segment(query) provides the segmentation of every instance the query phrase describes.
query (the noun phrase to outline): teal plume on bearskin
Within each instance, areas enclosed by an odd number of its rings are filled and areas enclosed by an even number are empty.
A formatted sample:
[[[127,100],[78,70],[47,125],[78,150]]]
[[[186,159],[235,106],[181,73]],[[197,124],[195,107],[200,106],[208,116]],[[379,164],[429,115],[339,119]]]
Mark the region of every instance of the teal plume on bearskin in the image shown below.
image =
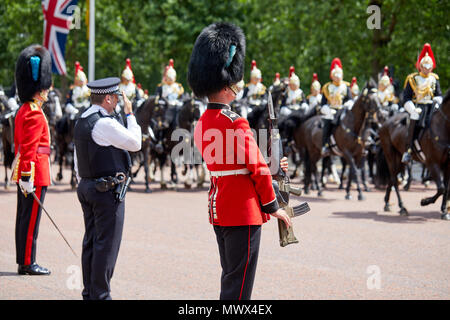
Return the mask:
[[[202,30],[195,43],[190,59],[188,70],[188,82],[192,90],[197,97],[201,98],[213,93],[219,92],[223,88],[237,83],[243,79],[246,45],[245,36],[242,30],[238,27],[230,23],[221,22],[212,24]]]
[[[52,84],[52,63],[50,54],[46,48],[37,44],[29,46],[22,51],[19,56],[16,64],[15,77],[16,85],[19,97],[22,103],[32,101],[34,95],[39,92],[50,88]]]

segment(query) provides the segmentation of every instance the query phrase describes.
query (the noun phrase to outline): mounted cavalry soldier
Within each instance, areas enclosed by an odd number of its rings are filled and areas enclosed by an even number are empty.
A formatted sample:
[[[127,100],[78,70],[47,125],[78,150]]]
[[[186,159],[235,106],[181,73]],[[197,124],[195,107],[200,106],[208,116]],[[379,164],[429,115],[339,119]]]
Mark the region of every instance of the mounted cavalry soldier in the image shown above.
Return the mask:
[[[166,68],[163,77],[162,83],[158,87],[156,93],[159,98],[163,98],[167,100],[170,105],[166,106],[165,119],[163,125],[167,128],[171,126],[175,120],[179,109],[183,105],[180,99],[184,92],[184,89],[181,83],[176,82],[176,78],[177,74],[174,68],[174,63],[173,59],[170,59],[169,64]],[[164,103],[161,100],[160,103]]]
[[[110,299],[110,284],[118,254],[122,236],[125,206],[124,199],[130,179],[131,162],[129,152],[136,152],[140,150],[142,139],[141,130],[132,111],[132,106],[125,93],[119,91],[120,78],[105,78],[88,83],[91,90],[91,100],[92,106],[85,111],[77,121],[74,131],[75,155],[75,168],[79,182],[77,193],[83,211],[85,230],[82,247],[82,267],[84,288],[82,294],[84,300]],[[117,116],[114,111],[118,102],[119,93],[124,101],[124,111],[127,118],[127,127],[123,125],[122,118]]]
[[[335,125],[344,107],[351,108],[353,104],[352,96],[350,90],[350,84],[343,80],[343,71],[342,64],[339,58],[334,58],[331,64],[330,73],[331,82],[326,83],[323,87],[323,96],[321,104],[321,112],[323,115],[323,128],[322,155],[326,155],[330,153],[330,147],[329,142],[332,130],[332,126]]]
[[[35,261],[37,240],[42,208],[34,196],[43,204],[47,188],[51,184],[50,171],[50,133],[48,123],[41,107],[48,98],[48,93],[52,83],[52,64],[50,54],[45,48],[39,45],[31,45],[22,51],[17,61],[15,74],[18,93],[20,99],[23,103],[16,114],[14,135],[15,151],[15,159],[13,165],[13,180],[18,184],[17,191],[16,246],[16,261],[19,266],[18,273],[24,275],[49,275],[51,271],[38,265]]]
[[[134,112],[138,106],[139,107],[144,101],[142,95],[139,90],[139,89],[136,85],[134,74],[131,65],[131,61],[128,57],[126,60],[126,65],[122,72],[121,77],[121,81],[119,85],[119,90],[125,92],[126,96],[132,103]],[[124,104],[123,98],[120,95],[119,100],[119,104],[122,108]]]
[[[254,139],[247,120],[230,110],[229,103],[234,100],[238,92],[237,83],[243,78],[245,54],[245,37],[241,29],[229,23],[215,23],[202,30],[195,43],[188,67],[188,82],[194,93],[199,98],[208,97],[209,103],[195,128],[194,134],[195,144],[201,152],[211,175],[211,185],[209,193],[209,220],[215,231],[222,269],[220,299],[233,300],[250,299],[252,291],[258,257],[262,224],[268,221],[270,215],[281,219],[290,226],[290,217],[279,208],[273,188],[270,171]],[[211,138],[211,132],[216,135],[213,142]]]
[[[247,98],[250,105],[257,106],[261,104],[267,93],[265,85],[262,82],[262,74],[261,70],[257,68],[256,61],[252,59],[252,64],[250,76],[250,81],[245,87],[244,91],[243,98]]]
[[[385,65],[383,75],[379,80],[378,85],[378,91],[377,93],[382,107],[384,111],[388,113],[388,116],[391,116],[399,110],[398,102],[398,98],[395,96],[395,92],[394,87],[392,84],[392,80],[389,76],[389,69]]]
[[[69,98],[66,104],[65,112],[66,111],[72,121],[79,112],[89,107],[90,103],[89,99],[90,95],[90,91],[86,84],[87,84],[87,78],[84,72],[83,68],[78,61],[75,64],[75,72],[73,88],[69,94]]]
[[[318,79],[318,77],[317,73],[314,73],[310,89],[310,95],[307,96],[307,100],[309,105],[309,108],[315,108],[319,106],[320,106],[322,99],[321,89],[321,85]]]
[[[353,77],[350,86],[350,90],[353,101],[356,101],[360,93],[360,91],[359,87],[357,83],[357,78],[355,77]]]
[[[300,81],[299,77],[295,73],[295,69],[292,65],[290,68],[288,89],[282,103],[282,107],[280,109],[280,114],[283,116],[287,116],[294,111],[306,112],[308,110],[308,106],[305,96],[303,92],[300,88]]]
[[[408,131],[406,150],[402,157],[402,162],[406,164],[411,161],[412,145],[416,124],[419,123],[420,128],[425,128],[427,119],[432,113],[432,106],[436,104],[437,109],[442,102],[442,95],[438,75],[431,72],[436,66],[435,59],[430,44],[426,43],[423,48],[421,53],[418,58],[416,65],[418,71],[407,76],[405,82],[403,94],[404,108],[410,115],[410,121]]]

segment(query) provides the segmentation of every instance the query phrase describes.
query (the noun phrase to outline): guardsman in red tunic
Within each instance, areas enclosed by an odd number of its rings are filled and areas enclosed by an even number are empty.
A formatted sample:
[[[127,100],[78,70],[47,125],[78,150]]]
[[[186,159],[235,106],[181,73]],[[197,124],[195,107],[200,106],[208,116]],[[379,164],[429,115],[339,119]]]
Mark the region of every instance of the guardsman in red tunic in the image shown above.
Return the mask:
[[[40,275],[49,275],[51,271],[40,266],[35,262],[36,254],[36,245],[41,213],[41,208],[31,193],[35,194],[43,204],[47,188],[50,184],[50,137],[48,124],[41,105],[47,100],[49,89],[52,85],[51,60],[49,52],[43,47],[39,45],[31,45],[22,51],[17,62],[15,76],[19,98],[23,103],[16,115],[14,139],[15,147],[15,161],[13,165],[13,180],[18,184],[17,193],[18,198],[17,207],[16,230],[16,258],[19,274]]]
[[[201,152],[211,174],[211,184],[209,192],[208,207],[209,220],[214,229],[218,245],[222,270],[220,299],[233,300],[250,299],[256,270],[261,233],[261,225],[270,219],[270,215],[281,219],[290,226],[290,220],[286,213],[279,208],[273,188],[270,171],[254,139],[247,120],[230,110],[229,103],[234,100],[238,92],[237,83],[243,78],[245,54],[245,37],[241,29],[229,23],[215,23],[205,28],[198,37],[195,43],[188,68],[188,82],[194,93],[199,98],[208,97],[209,105],[195,128],[194,137],[196,145]]]

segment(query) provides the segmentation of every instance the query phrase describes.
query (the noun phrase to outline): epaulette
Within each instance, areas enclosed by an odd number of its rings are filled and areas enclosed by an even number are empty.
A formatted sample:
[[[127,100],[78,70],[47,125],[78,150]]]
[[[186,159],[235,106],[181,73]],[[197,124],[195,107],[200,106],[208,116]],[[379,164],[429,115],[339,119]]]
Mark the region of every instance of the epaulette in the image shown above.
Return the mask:
[[[410,82],[410,85],[412,80],[413,82],[414,80],[414,84],[415,82],[414,77],[419,74],[418,72],[414,72],[414,73],[409,74],[406,78],[404,85],[404,88],[406,88],[407,83]],[[415,84],[412,85],[413,86],[415,87]]]
[[[430,73],[431,76],[435,77],[436,80],[439,80],[439,76],[438,75],[434,73]]]
[[[345,81],[342,82],[348,86],[352,85],[348,82],[346,81]]]
[[[231,120],[231,122],[233,122],[239,118],[241,117],[236,113],[228,109],[222,109],[221,112],[221,114],[225,116]]]
[[[39,111],[39,107],[33,102],[31,102],[29,103],[31,111]]]

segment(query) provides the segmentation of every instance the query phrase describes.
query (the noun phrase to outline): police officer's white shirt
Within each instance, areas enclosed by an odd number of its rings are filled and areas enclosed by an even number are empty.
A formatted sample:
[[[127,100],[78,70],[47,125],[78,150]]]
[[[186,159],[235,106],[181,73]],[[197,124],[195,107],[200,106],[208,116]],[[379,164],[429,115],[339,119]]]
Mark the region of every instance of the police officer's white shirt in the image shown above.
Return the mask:
[[[127,128],[122,125],[117,119],[109,117],[100,118],[95,124],[92,130],[92,138],[94,142],[101,146],[114,146],[114,147],[132,152],[136,152],[141,149],[142,137],[141,129],[136,120],[134,115],[127,116]],[[109,116],[109,113],[102,107],[98,105],[93,105],[81,115],[81,118],[85,118],[92,114],[100,111],[104,116]],[[76,151],[75,149],[74,164],[74,168],[75,168],[78,181],[80,181],[78,171]]]

